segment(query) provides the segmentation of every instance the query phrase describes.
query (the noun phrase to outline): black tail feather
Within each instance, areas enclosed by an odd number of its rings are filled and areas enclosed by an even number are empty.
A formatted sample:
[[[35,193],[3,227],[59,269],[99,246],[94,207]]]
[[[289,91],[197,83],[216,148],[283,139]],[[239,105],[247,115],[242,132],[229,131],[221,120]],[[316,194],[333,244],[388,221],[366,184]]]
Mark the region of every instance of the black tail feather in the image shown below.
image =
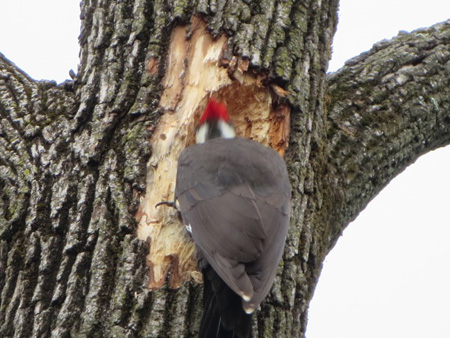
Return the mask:
[[[199,338],[246,338],[250,336],[252,320],[252,316],[245,313],[243,309],[241,297],[234,293],[210,266],[203,269],[204,283],[203,317],[200,325]]]

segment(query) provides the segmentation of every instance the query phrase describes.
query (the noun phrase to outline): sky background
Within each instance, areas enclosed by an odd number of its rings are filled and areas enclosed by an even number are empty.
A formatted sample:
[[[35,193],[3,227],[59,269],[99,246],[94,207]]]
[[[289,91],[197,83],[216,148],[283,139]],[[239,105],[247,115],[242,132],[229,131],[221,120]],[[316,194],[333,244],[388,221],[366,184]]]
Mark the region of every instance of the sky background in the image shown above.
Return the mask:
[[[327,258],[310,310],[307,338],[404,338],[450,338],[450,244],[450,148],[446,147],[423,156],[389,184],[346,230],[336,246]],[[35,79],[49,79],[61,82],[68,78],[70,69],[77,71],[78,60],[79,2],[67,0],[2,0],[0,4],[0,52]],[[339,69],[346,60],[367,50],[377,41],[393,37],[400,31],[409,31],[443,21],[450,17],[450,0],[409,1],[405,0],[342,0],[340,7],[340,21],[333,47],[333,58],[330,64],[330,72]]]

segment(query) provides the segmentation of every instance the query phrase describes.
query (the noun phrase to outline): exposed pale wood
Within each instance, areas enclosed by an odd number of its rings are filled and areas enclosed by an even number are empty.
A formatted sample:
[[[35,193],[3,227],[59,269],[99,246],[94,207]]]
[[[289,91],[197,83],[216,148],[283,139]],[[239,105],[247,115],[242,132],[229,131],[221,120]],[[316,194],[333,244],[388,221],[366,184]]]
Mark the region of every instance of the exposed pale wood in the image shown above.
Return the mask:
[[[327,78],[326,71],[337,18],[337,1],[194,1],[94,0],[81,2],[80,67],[73,80],[57,86],[54,82],[35,82],[0,54],[0,337],[195,337],[201,315],[202,285],[193,281],[181,282],[191,274],[179,272],[192,250],[161,256],[159,287],[149,290],[150,271],[146,257],[151,249],[149,242],[136,237],[137,219],[149,220],[137,206],[153,198],[157,202],[172,195],[173,182],[167,174],[158,187],[150,185],[163,153],[176,160],[176,153],[194,140],[190,133],[210,94],[227,103],[241,135],[257,139],[282,151],[288,139],[285,155],[292,187],[292,216],[286,248],[273,289],[254,316],[253,337],[303,337],[306,329],[307,311],[326,253],[333,247],[346,225],[388,181],[423,153],[450,142],[449,22],[374,45],[374,49],[349,62],[342,70]],[[177,47],[183,55],[174,54],[170,63],[168,55]],[[173,70],[175,64],[184,72],[182,77]],[[174,231],[182,231],[182,225],[174,223]],[[211,77],[202,76],[205,66]],[[170,270],[166,280],[160,277]],[[327,81],[331,88],[326,96]]]
[[[150,242],[150,251],[147,260],[150,271],[149,288],[161,288],[166,280],[172,288],[177,288],[184,282],[191,279],[201,282],[201,274],[197,271],[193,243],[182,225],[175,209],[154,206],[162,200],[173,200],[174,195],[177,159],[183,149],[194,142],[195,125],[209,98],[213,96],[227,105],[238,135],[256,140],[266,145],[273,144],[283,154],[287,144],[289,128],[289,107],[285,105],[274,113],[271,91],[262,84],[263,77],[248,72],[248,62],[237,58],[226,64],[221,58],[229,39],[223,34],[215,40],[206,29],[206,23],[195,16],[191,26],[177,26],[173,31],[168,48],[167,63],[160,106],[164,113],[154,134],[151,141],[153,153],[148,163],[147,194],[143,197],[138,215],[139,222],[138,237]],[[149,71],[154,74],[153,66],[158,62],[152,59]]]

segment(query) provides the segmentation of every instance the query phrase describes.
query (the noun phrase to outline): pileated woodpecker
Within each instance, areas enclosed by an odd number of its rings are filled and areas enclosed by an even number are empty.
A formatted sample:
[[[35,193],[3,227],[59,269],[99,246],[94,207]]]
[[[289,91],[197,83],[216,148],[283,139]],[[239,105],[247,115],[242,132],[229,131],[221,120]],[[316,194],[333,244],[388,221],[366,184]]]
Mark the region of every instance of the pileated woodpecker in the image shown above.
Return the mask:
[[[175,195],[175,201],[181,213],[184,224],[192,236],[196,246],[198,263],[204,277],[204,314],[200,325],[199,338],[249,337],[251,329],[251,315],[268,293],[273,283],[279,261],[284,249],[288,226],[290,209],[290,186],[285,163],[276,151],[251,140],[235,137],[235,132],[225,105],[211,99],[201,117],[196,133],[196,144],[186,148],[179,157]]]

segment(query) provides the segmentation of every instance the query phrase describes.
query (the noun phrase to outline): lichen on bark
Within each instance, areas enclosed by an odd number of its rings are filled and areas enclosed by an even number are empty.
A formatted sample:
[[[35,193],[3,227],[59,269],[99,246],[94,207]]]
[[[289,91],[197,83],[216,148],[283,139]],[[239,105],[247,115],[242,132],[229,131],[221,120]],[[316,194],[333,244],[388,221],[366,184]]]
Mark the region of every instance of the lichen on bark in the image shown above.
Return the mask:
[[[74,80],[61,84],[34,81],[4,57],[0,59],[0,337],[195,337],[201,314],[201,285],[195,282],[183,282],[174,290],[165,279],[158,290],[148,290],[149,270],[145,261],[150,248],[148,242],[137,238],[137,217],[144,193],[153,194],[146,186],[149,160],[157,150],[152,139],[168,111],[163,104],[164,77],[170,67],[169,51],[172,32],[184,26],[183,40],[193,39],[192,21],[195,16],[206,23],[206,33],[214,44],[225,37],[221,68],[232,70],[223,75],[228,82],[240,83],[247,73],[264,81],[247,88],[244,97],[267,92],[270,100],[263,101],[273,122],[289,113],[290,120],[289,141],[285,156],[293,189],[291,223],[285,253],[272,291],[256,315],[253,327],[253,337],[303,337],[306,329],[307,311],[326,253],[332,248],[343,229],[388,181],[424,152],[449,143],[449,21],[378,44],[371,51],[352,60],[338,73],[326,76],[331,44],[337,21],[337,1],[284,2],[269,0],[255,2],[239,1],[160,1],[126,0],[122,1],[91,0],[82,2],[80,45],[81,64]],[[240,87],[229,87],[215,95],[234,96]],[[242,132],[245,136],[249,127],[243,124]],[[281,136],[273,144],[286,142]],[[194,124],[195,112],[188,123]]]

